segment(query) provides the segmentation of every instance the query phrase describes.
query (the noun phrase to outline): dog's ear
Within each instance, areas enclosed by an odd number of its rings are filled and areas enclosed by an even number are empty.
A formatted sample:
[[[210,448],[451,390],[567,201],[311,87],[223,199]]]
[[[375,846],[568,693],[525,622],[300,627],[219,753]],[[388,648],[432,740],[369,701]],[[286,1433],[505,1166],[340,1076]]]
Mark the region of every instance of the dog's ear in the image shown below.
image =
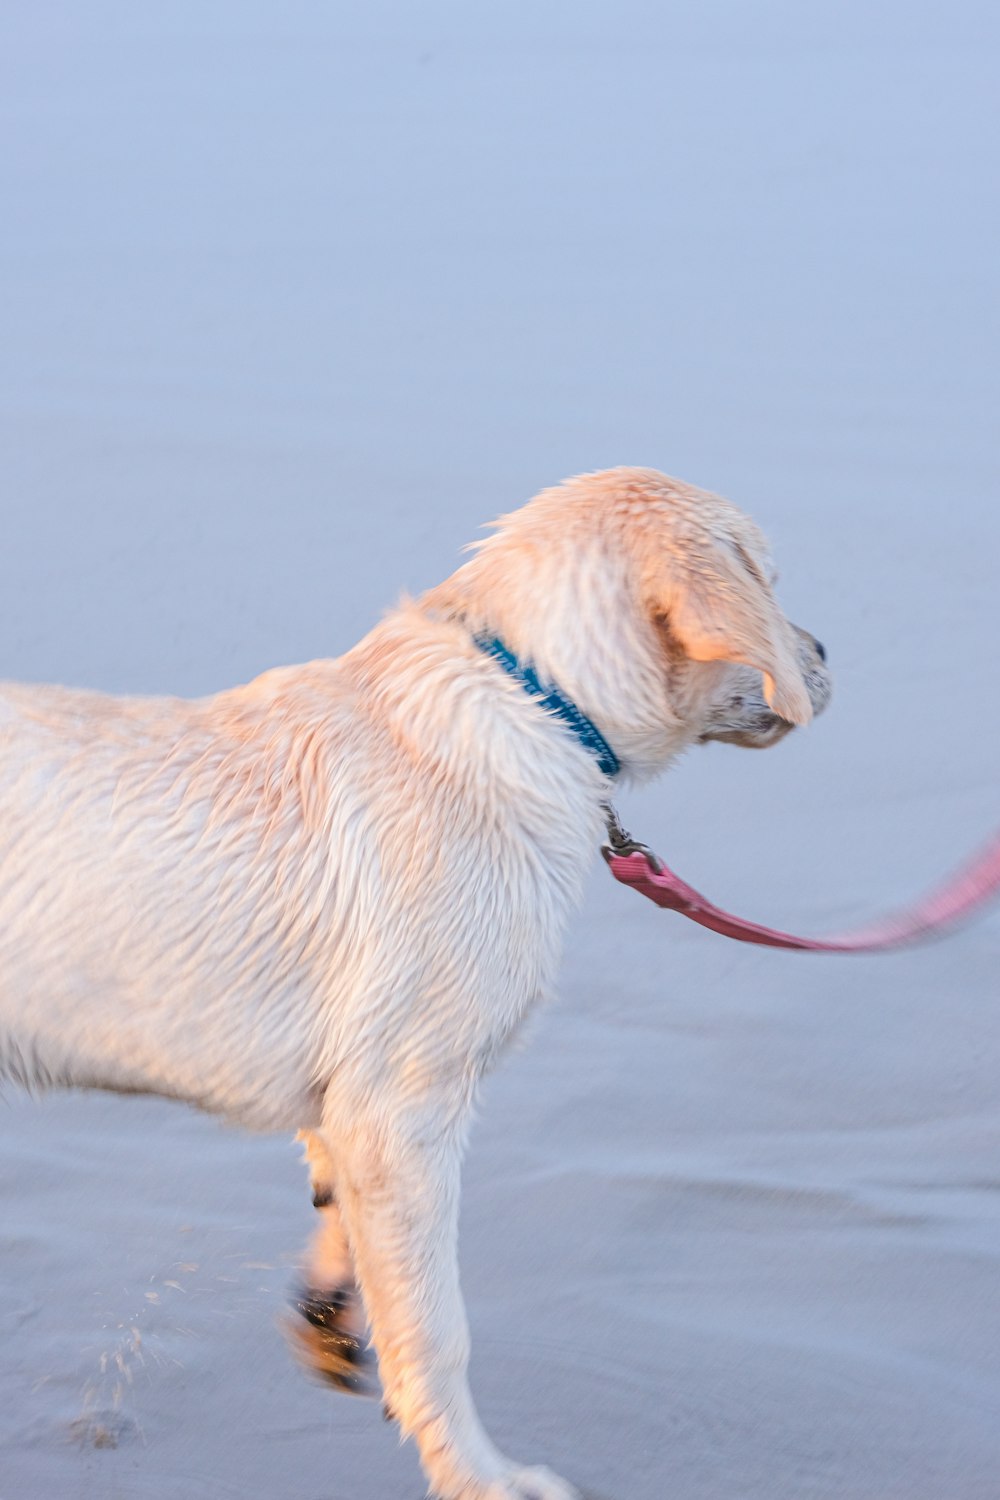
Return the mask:
[[[730,538],[714,538],[702,548],[683,548],[668,559],[665,568],[657,570],[655,607],[664,618],[670,634],[691,659],[702,662],[725,660],[750,666],[763,674],[765,700],[775,713],[793,725],[805,725],[813,718],[813,710],[799,664],[794,633],[778,606],[767,578],[744,547]]]

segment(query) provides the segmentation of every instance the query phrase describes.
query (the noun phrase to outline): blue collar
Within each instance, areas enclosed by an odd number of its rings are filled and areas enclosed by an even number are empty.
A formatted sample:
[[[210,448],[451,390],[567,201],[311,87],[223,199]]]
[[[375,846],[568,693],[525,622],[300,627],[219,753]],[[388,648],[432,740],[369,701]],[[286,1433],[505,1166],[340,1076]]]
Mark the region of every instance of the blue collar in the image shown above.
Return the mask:
[[[521,663],[516,656],[500,639],[483,634],[474,636],[474,643],[479,649],[499,663],[549,714],[563,721],[572,731],[578,740],[596,759],[601,771],[608,777],[616,777],[621,768],[618,758],[611,747],[590,719],[556,687],[543,685],[532,665]]]

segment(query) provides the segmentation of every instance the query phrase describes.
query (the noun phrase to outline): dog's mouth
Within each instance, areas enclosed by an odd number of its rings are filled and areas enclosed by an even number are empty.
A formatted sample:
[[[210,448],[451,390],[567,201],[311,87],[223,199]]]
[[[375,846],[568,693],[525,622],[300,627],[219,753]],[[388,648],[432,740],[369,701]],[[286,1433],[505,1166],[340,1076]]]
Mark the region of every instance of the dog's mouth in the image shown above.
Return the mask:
[[[728,697],[702,735],[702,742],[715,741],[752,749],[770,748],[784,738],[796,726],[776,714],[761,695],[759,682],[750,683],[744,674],[732,681]],[[825,648],[814,636],[800,627],[793,626],[797,641],[798,663],[814,716],[821,714],[830,702],[832,683]]]
[[[729,744],[744,748],[759,749],[769,748],[786,736],[795,726],[769,711],[765,711],[754,720],[736,727],[722,727],[708,731],[699,737],[698,743],[715,742]]]

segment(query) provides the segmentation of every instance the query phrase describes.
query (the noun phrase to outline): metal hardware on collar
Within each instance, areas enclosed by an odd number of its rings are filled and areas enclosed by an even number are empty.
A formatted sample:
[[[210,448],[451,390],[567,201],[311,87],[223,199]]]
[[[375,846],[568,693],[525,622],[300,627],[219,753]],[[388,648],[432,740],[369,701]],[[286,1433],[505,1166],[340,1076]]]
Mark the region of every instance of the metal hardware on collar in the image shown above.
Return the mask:
[[[542,684],[534,667],[520,662],[515,654],[498,638],[478,633],[473,638],[474,645],[494,660],[554,717],[558,718],[571,730],[582,746],[594,756],[602,772],[609,777],[616,777],[621,769],[620,761],[610,745],[590,719],[555,686]]]
[[[654,873],[659,873],[663,868],[662,863],[649,846],[635,839],[624,829],[616,810],[611,803],[607,803],[604,808],[607,828],[607,841],[601,847],[601,853],[609,865],[614,858],[625,858],[632,854],[639,853],[645,857]]]

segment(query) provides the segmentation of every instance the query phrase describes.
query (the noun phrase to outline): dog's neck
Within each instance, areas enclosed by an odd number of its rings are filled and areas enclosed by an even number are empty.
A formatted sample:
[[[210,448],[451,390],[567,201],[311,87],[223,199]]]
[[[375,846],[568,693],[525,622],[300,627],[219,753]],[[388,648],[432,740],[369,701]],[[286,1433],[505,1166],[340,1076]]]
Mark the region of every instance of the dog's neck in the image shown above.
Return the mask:
[[[639,783],[658,773],[694,739],[671,704],[662,644],[653,621],[636,609],[627,581],[612,555],[601,549],[582,569],[545,553],[526,580],[520,577],[515,560],[496,547],[477,556],[423,596],[416,606],[431,620],[450,621],[471,641],[477,637],[498,638],[520,663],[529,663],[546,691],[550,684],[596,727],[613,751],[624,779]],[[550,734],[549,740],[574,742],[564,733]],[[586,757],[596,770],[596,757]]]
[[[474,644],[486,655],[492,658],[540,704],[548,713],[562,722],[593,757],[604,775],[614,779],[620,772],[621,764],[613,749],[594,723],[554,684],[542,683],[534,667],[529,663],[522,662],[498,637],[482,633],[473,636]]]

